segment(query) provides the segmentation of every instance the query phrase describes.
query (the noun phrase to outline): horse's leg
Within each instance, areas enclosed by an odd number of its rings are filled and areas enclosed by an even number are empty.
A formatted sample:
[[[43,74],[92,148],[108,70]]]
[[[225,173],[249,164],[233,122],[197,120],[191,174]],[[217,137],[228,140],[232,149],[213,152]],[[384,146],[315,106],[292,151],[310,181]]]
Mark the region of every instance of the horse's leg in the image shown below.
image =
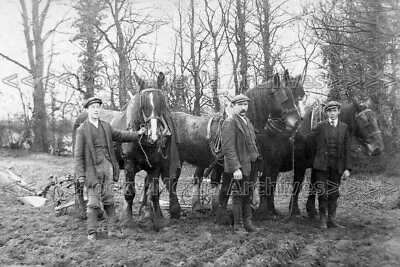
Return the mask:
[[[125,170],[125,189],[124,196],[126,203],[125,211],[124,214],[123,223],[127,226],[133,223],[133,215],[132,211],[133,201],[135,197],[136,192],[135,185],[135,179],[136,169],[135,165],[132,160],[127,160],[127,164]]]
[[[193,211],[197,211],[201,209],[200,196],[200,189],[203,177],[204,172],[204,168],[198,167],[196,167],[194,175],[194,181],[192,191],[192,209]]]
[[[181,215],[181,206],[180,206],[177,194],[177,188],[178,180],[180,175],[181,169],[179,169],[177,173],[177,177],[175,178],[164,178],[163,176],[163,181],[166,186],[169,193],[169,208],[170,218],[175,219],[179,219]]]
[[[151,217],[151,213],[149,207],[147,198],[150,182],[151,184],[151,177],[147,174],[144,180],[143,187],[143,193],[140,201],[139,214],[139,220],[144,220]]]
[[[273,164],[265,163],[264,166],[264,170],[262,175],[259,181],[259,190],[260,202],[258,210],[258,215],[259,219],[263,220],[270,219],[274,211],[276,212],[274,205],[274,196],[273,196],[277,178],[278,172],[277,167],[272,165]]]
[[[298,204],[298,197],[302,187],[302,182],[303,184],[306,169],[305,164],[304,165],[301,159],[295,161],[294,172],[292,196],[289,205],[289,217],[301,215],[301,213]]]
[[[313,169],[312,168],[311,176],[310,180],[309,193],[306,205],[306,210],[310,219],[316,219],[318,214],[318,213],[315,206],[316,190],[316,171]]]
[[[218,224],[225,225],[232,225],[232,219],[228,212],[228,210],[227,206],[230,194],[232,184],[233,180],[233,175],[231,174],[224,173],[222,177],[222,183],[219,195],[219,203],[218,208],[216,214],[216,221]]]
[[[275,167],[271,173],[271,176],[267,178],[267,185],[266,183],[267,192],[266,196],[268,201],[267,202],[267,207],[269,214],[274,215],[274,216],[279,214],[278,213],[275,207],[274,200],[276,186],[279,173],[279,168],[277,167]]]
[[[159,183],[160,169],[159,167],[147,175],[149,176],[150,184],[150,185],[148,193],[149,202],[150,200],[152,205],[151,211],[154,229],[154,230],[158,232],[159,230],[163,228],[164,224],[163,214],[162,213],[159,201],[160,197]]]
[[[213,212],[216,212],[218,208],[219,202],[219,192],[220,188],[219,186],[221,181],[221,177],[223,173],[223,166],[217,165],[211,172],[211,198],[211,207]]]

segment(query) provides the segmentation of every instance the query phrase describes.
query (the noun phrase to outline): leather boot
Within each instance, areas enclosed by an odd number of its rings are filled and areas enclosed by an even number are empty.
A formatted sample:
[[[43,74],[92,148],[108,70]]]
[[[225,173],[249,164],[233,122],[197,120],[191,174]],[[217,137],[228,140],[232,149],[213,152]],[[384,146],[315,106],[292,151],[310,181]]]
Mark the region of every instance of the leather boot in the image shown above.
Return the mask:
[[[87,228],[88,234],[87,238],[91,241],[96,240],[97,226],[97,219],[98,213],[97,208],[88,207],[87,210]]]
[[[345,227],[336,222],[335,217],[336,217],[337,201],[338,200],[334,200],[330,202],[328,208],[328,215],[327,226],[330,228],[337,228],[344,229]]]
[[[321,212],[320,210],[320,223],[319,228],[322,230],[326,230],[328,228],[327,225],[327,217],[325,212]]]
[[[243,227],[242,220],[242,197],[240,196],[233,196],[232,210],[233,216],[233,231],[239,234],[245,234],[246,232],[245,228]]]
[[[105,205],[104,208],[108,218],[108,237],[110,238],[115,237],[120,238],[124,238],[125,236],[119,228],[117,224],[117,218],[115,210],[115,205],[113,204],[109,204],[111,205]]]
[[[249,232],[259,232],[263,229],[258,228],[253,225],[251,220],[252,216],[252,212],[250,198],[249,201],[245,201],[245,202],[243,205],[243,212],[244,228]]]

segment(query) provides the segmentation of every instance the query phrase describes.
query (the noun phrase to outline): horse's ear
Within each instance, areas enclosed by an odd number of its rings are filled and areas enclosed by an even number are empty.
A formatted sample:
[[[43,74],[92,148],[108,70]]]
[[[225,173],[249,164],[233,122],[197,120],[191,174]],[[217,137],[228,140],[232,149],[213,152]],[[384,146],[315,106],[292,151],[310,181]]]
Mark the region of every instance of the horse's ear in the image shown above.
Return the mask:
[[[373,104],[373,102],[371,98],[369,98],[362,104],[364,104],[366,108],[372,108]]]
[[[280,87],[280,77],[278,73],[277,72],[274,76],[274,86],[276,87]]]
[[[157,83],[158,89],[161,89],[165,82],[165,76],[163,72],[159,72],[159,74],[157,78]]]
[[[136,73],[135,71],[133,74],[137,83],[139,86],[139,92],[143,90],[145,86],[145,81],[139,77]]]
[[[357,112],[359,112],[365,109],[365,105],[364,103],[360,103],[357,101],[353,99],[352,101],[355,107]]]
[[[285,82],[289,82],[290,78],[289,74],[288,69],[285,69],[284,74],[284,80]]]

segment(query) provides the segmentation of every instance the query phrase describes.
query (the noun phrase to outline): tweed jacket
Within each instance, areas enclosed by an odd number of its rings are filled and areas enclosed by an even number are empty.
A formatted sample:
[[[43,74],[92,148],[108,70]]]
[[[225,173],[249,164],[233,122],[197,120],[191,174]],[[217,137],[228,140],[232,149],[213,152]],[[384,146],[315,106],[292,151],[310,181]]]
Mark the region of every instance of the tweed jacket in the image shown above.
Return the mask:
[[[225,119],[222,125],[222,152],[224,156],[224,172],[228,173],[232,173],[240,168],[244,176],[249,176],[251,171],[251,161],[249,152],[250,152],[246,144],[245,130],[241,124],[238,120],[242,120],[236,114]],[[257,149],[254,131],[254,127],[247,117],[245,118],[251,134],[251,138],[256,148]],[[257,152],[257,157],[259,157],[258,150]]]
[[[310,134],[308,138],[314,145],[316,148],[316,154],[313,167],[318,170],[325,171],[327,170],[329,158],[328,151],[329,127],[331,127],[327,119],[319,124],[317,126]],[[346,170],[351,170],[350,156],[351,148],[351,141],[349,136],[349,132],[347,124],[339,120],[337,126],[338,128],[338,171],[340,175]]]
[[[96,162],[95,150],[91,133],[89,120],[85,120],[78,128],[76,134],[76,138],[74,154],[75,172],[76,177],[85,177],[85,183],[87,186],[91,186],[99,182],[97,175],[95,162]],[[120,131],[112,127],[109,123],[99,119],[99,126],[102,125],[106,136],[107,148],[111,158],[111,162],[113,166],[113,180],[118,182],[119,176],[119,167],[116,158],[113,145],[113,141],[122,142],[136,141],[139,140],[139,136],[137,132],[133,131]]]

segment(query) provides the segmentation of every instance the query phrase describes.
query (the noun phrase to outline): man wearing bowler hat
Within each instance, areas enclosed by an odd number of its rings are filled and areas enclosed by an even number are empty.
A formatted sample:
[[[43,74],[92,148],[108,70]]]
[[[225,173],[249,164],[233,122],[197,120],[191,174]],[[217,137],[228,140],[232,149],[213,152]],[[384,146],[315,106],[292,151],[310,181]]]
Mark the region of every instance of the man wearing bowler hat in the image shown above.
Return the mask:
[[[224,156],[224,166],[223,183],[229,183],[232,188],[232,192],[233,204],[232,208],[234,223],[234,229],[237,233],[254,232],[261,231],[252,224],[251,196],[256,177],[257,171],[255,167],[255,162],[259,157],[259,153],[256,144],[256,138],[253,125],[245,115],[247,111],[249,99],[246,95],[239,94],[231,99],[231,105],[233,112],[232,116],[228,116],[224,121],[222,125],[222,152]],[[222,186],[223,189],[229,186]],[[220,196],[220,204],[222,200]]]
[[[342,178],[347,179],[350,174],[350,153],[351,145],[348,127],[345,123],[340,121],[338,118],[340,111],[341,104],[336,101],[329,101],[324,107],[324,111],[327,115],[328,119],[318,124],[316,128],[309,134],[308,139],[317,149],[313,167],[316,172],[316,183],[314,189],[318,196],[320,223],[320,227],[323,231],[328,228],[345,228],[336,222],[337,200],[339,196],[339,188]]]
[[[123,238],[123,234],[117,225],[117,218],[115,210],[113,191],[113,185],[114,181],[118,181],[119,173],[119,169],[113,146],[113,141],[124,142],[138,141],[140,136],[147,130],[143,127],[138,131],[120,131],[112,127],[108,122],[99,119],[102,102],[101,98],[91,97],[84,102],[84,108],[87,109],[88,117],[79,127],[76,132],[76,139],[74,155],[75,167],[75,174],[80,184],[86,184],[88,194],[87,213],[87,222],[88,240],[96,240],[97,234],[97,217],[100,210],[100,206],[102,201],[108,221],[108,237],[114,237]]]

